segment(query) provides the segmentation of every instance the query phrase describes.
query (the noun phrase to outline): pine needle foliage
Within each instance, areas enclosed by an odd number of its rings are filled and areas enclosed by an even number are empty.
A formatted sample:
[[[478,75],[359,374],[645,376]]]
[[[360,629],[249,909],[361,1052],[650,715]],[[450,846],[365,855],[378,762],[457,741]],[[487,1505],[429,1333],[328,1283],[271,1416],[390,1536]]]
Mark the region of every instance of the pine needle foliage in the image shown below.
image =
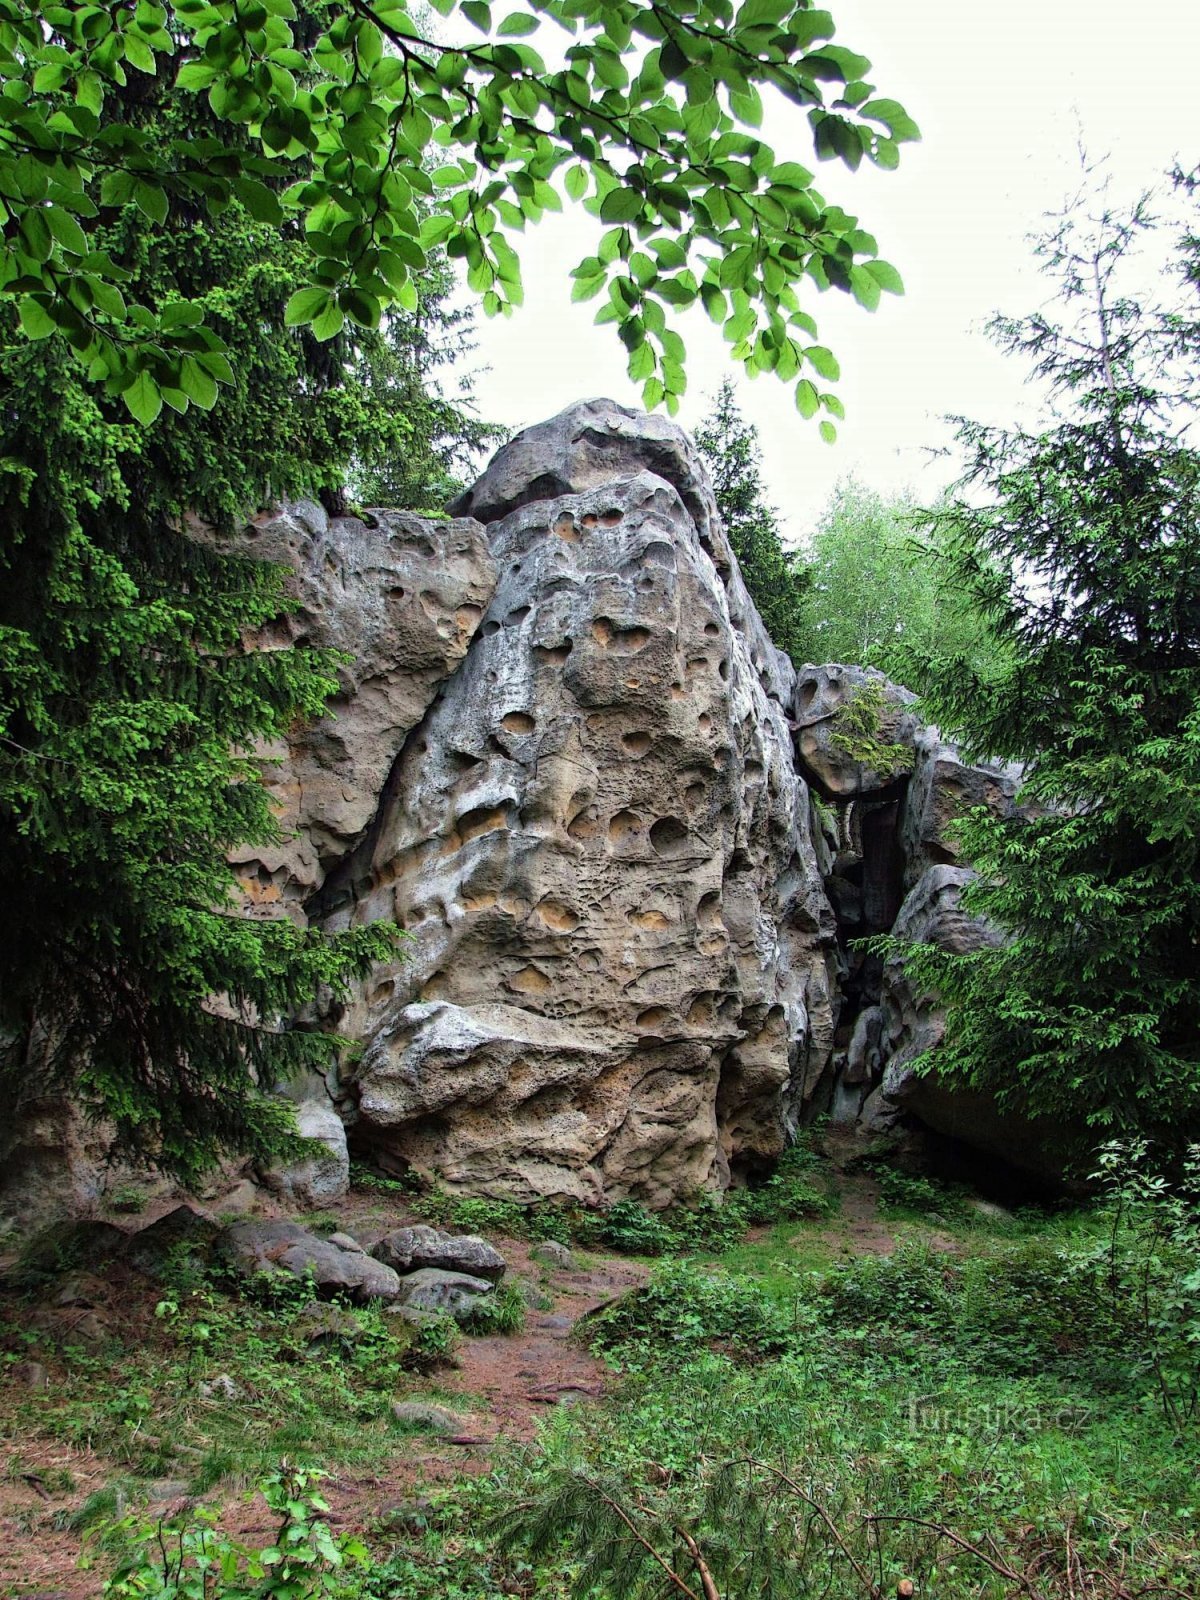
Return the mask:
[[[1200,1128],[1200,459],[1186,429],[1194,412],[1196,312],[1193,283],[1177,307],[1157,308],[1121,289],[1132,253],[1156,231],[1146,202],[1122,214],[1095,204],[1081,199],[1037,248],[1057,295],[1057,306],[1022,320],[998,319],[993,332],[1003,348],[1032,362],[1057,407],[1051,425],[1039,433],[961,423],[967,467],[958,495],[928,515],[960,585],[997,643],[999,667],[984,677],[962,654],[933,661],[926,703],[936,721],[972,754],[1026,763],[1024,797],[1033,814],[1005,820],[977,811],[961,825],[961,845],[980,875],[966,903],[1006,932],[1002,945],[959,957],[922,945],[901,948],[916,982],[939,990],[948,1004],[946,1041],[926,1063],[949,1081],[992,1090],[1002,1105],[1065,1120],[1084,1149],[1102,1134],[1143,1133],[1178,1147]]]
[[[799,555],[784,546],[778,511],[767,501],[761,473],[761,453],[755,428],[744,419],[737,402],[732,379],[724,379],[711,410],[696,432],[696,442],[708,467],[721,517],[745,584],[774,643],[799,663],[803,660],[802,604],[811,582],[807,567]]]
[[[202,313],[235,357],[206,407],[169,393],[159,419],[143,428],[85,374],[57,340],[26,340],[10,308],[0,329],[0,873],[7,914],[0,932],[0,1069],[14,1133],[29,1102],[62,1091],[113,1126],[120,1146],[190,1181],[223,1149],[269,1157],[286,1143],[291,1111],[266,1091],[303,1068],[326,1065],[335,1041],[292,1023],[318,995],[334,998],[393,947],[393,932],[381,926],[338,936],[237,916],[227,855],[234,846],[280,842],[254,753],[323,711],[338,660],[330,652],[248,649],[256,632],[287,608],[279,571],[236,555],[221,536],[272,498],[309,494],[336,505],[353,461],[375,469],[403,456],[409,470],[402,486],[420,503],[439,493],[463,436],[462,414],[423,391],[404,327],[317,342],[308,328],[287,328],[283,309],[307,267],[306,248],[232,199],[215,229],[200,208],[181,207],[151,236],[134,201],[107,209],[95,236],[130,295],[186,320]],[[202,101],[184,113],[167,92],[144,85],[106,97],[106,114],[155,151],[206,131]],[[186,534],[193,516],[216,533],[200,542]],[[442,315],[433,295],[427,323]]]

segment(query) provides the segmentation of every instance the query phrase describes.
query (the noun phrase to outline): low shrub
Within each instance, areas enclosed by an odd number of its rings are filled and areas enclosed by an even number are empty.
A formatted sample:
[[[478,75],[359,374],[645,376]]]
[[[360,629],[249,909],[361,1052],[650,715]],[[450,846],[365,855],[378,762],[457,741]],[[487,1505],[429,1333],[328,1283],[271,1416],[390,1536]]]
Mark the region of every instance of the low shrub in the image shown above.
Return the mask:
[[[521,1331],[524,1326],[526,1311],[525,1298],[519,1285],[511,1282],[501,1284],[492,1292],[478,1297],[462,1325],[465,1331],[472,1334],[509,1334]]]
[[[648,1282],[587,1319],[586,1326],[594,1349],[617,1352],[623,1364],[677,1360],[680,1350],[718,1344],[743,1358],[755,1359],[792,1349],[802,1324],[797,1307],[784,1307],[751,1279],[682,1262],[666,1262],[656,1269]]]
[[[347,1569],[368,1564],[368,1549],[354,1535],[332,1532],[322,1518],[330,1509],[316,1487],[325,1474],[315,1470],[284,1466],[261,1482],[258,1489],[279,1525],[271,1545],[254,1548],[220,1531],[215,1512],[205,1507],[191,1508],[182,1519],[148,1521],[132,1515],[97,1528],[96,1539],[122,1550],[117,1567],[102,1590],[105,1600],[203,1600],[219,1595],[222,1600],[313,1600],[347,1591],[342,1581]]]

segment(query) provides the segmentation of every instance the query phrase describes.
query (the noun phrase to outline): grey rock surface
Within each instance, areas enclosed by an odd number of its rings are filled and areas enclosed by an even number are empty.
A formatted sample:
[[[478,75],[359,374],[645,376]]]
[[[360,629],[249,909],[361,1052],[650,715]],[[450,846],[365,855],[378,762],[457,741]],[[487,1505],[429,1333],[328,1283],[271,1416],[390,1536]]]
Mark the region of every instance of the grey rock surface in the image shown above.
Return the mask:
[[[994,816],[1005,818],[1018,814],[1016,798],[1022,771],[1016,765],[966,764],[954,746],[943,741],[936,727],[926,727],[916,736],[914,768],[904,811],[901,841],[905,856],[907,881],[912,886],[927,867],[939,864],[957,865],[961,852],[948,825],[975,807],[985,806]]]
[[[704,539],[711,491],[686,436],[668,422],[589,404],[510,444],[461,508],[492,518],[487,539],[502,577],[469,652],[407,745],[370,841],[350,865],[347,921],[394,915],[414,937],[404,962],[344,1016],[340,1026],[366,1042],[356,1073],[356,1139],[402,1158],[456,1190],[591,1203],[630,1194],[656,1206],[727,1182],[731,1163],[779,1154],[795,1111],[827,1064],[835,1023],[833,921],[815,860],[807,789],[794,770],[784,708],[776,694],[785,669],[763,653],[761,623],[739,627]],[[540,466],[577,433],[582,441],[565,471],[549,477]]]
[[[254,518],[241,541],[247,554],[291,568],[287,588],[298,605],[258,638],[259,649],[281,648],[296,643],[338,650],[350,657],[338,670],[339,685],[327,715],[317,724],[298,729],[287,743],[263,751],[265,780],[280,820],[283,841],[271,850],[247,849],[234,855],[249,915],[303,917],[302,902],[324,884],[332,868],[366,833],[403,742],[465,654],[495,584],[495,568],[481,528],[472,521],[435,521],[388,510],[332,519],[315,503],[299,502]]]
[[[319,1148],[314,1154],[296,1163],[270,1170],[262,1175],[266,1188],[289,1204],[304,1210],[318,1210],[343,1197],[349,1190],[349,1157],[345,1127],[341,1119],[328,1099],[309,1098],[299,1102],[295,1109],[297,1131],[301,1137],[314,1141]]]
[[[401,1281],[393,1270],[362,1252],[347,1251],[287,1220],[239,1220],[220,1231],[216,1245],[233,1267],[248,1278],[261,1274],[287,1273],[302,1280],[310,1277],[318,1294],[327,1295],[343,1293],[359,1301],[396,1299]]]
[[[574,1270],[576,1264],[574,1256],[568,1247],[556,1241],[546,1241],[536,1245],[530,1252],[532,1259],[556,1270]]]
[[[450,1235],[423,1224],[394,1230],[372,1245],[371,1254],[401,1274],[427,1267],[468,1274],[497,1284],[507,1271],[505,1259],[494,1247],[476,1235]]]
[[[219,1225],[206,1215],[185,1204],[175,1207],[155,1221],[141,1228],[129,1238],[125,1250],[126,1257],[138,1270],[157,1278],[168,1268],[176,1268],[185,1262],[194,1268],[203,1267],[210,1258],[220,1231]]]
[[[441,1435],[461,1434],[466,1428],[465,1418],[443,1406],[430,1402],[418,1400],[394,1401],[391,1408],[393,1419],[404,1427]]]
[[[798,766],[826,797],[844,800],[878,792],[896,783],[911,769],[914,748],[921,727],[911,709],[917,697],[873,669],[832,663],[804,666],[797,672],[793,706],[793,719]],[[854,752],[854,741],[848,738],[845,717],[857,698],[867,692],[881,701],[876,735],[883,746],[897,746],[896,758],[878,771]]]
[[[480,1297],[492,1293],[494,1286],[490,1281],[469,1274],[432,1268],[423,1268],[399,1279],[398,1297],[401,1305],[415,1311],[447,1313],[460,1322],[467,1320]]]

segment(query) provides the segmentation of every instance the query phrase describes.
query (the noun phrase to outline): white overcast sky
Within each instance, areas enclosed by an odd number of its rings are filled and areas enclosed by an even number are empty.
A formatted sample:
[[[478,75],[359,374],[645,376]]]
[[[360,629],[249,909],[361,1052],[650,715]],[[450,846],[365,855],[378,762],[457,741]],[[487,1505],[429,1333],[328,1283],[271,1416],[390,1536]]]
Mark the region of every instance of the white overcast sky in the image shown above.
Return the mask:
[[[835,445],[827,447],[795,411],[789,389],[770,377],[737,378],[740,404],[759,430],[767,482],[792,541],[803,542],[838,478],[851,472],[879,489],[932,494],[950,474],[945,461],[929,461],[927,448],[948,442],[947,412],[1003,422],[1033,415],[1034,397],[1018,364],[992,350],[982,329],[992,311],[1020,314],[1045,297],[1029,258],[1026,236],[1078,185],[1077,142],[1082,137],[1093,156],[1107,152],[1115,198],[1155,185],[1177,156],[1189,167],[1200,161],[1200,4],[1195,0],[911,0],[833,0],[839,41],[871,58],[877,92],[900,100],[922,128],[923,143],[904,147],[899,171],[850,173],[838,163],[815,164],[804,113],[781,102],[763,129],[779,156],[815,167],[821,192],[859,217],[906,280],[905,298],[887,297],[873,316],[841,294],[812,295],[807,305],[842,364],[841,394],[849,413]],[[489,368],[476,383],[480,412],[516,429],[549,416],[579,398],[601,395],[638,405],[614,329],[592,326],[597,303],[571,305],[569,269],[592,248],[594,223],[571,206],[517,240],[524,267],[527,304],[510,319],[479,319],[476,362]],[[688,344],[689,389],[679,421],[694,428],[730,363],[720,334],[699,311],[677,322]]]

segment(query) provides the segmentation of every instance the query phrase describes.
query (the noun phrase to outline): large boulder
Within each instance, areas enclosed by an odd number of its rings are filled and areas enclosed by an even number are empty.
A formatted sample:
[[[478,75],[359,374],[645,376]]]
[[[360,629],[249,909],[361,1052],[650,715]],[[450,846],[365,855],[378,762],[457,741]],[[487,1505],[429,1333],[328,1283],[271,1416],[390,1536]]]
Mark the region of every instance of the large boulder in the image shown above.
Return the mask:
[[[309,1098],[298,1102],[295,1111],[297,1130],[300,1136],[313,1142],[312,1153],[300,1161],[271,1169],[263,1175],[266,1186],[289,1203],[306,1210],[325,1207],[343,1197],[349,1190],[349,1156],[344,1123],[328,1099]]]
[[[219,1226],[212,1218],[188,1205],[180,1204],[129,1236],[125,1251],[127,1259],[140,1271],[154,1278],[159,1278],[185,1267],[194,1272],[203,1269],[210,1262],[220,1231]]]
[[[221,1231],[215,1245],[231,1267],[247,1279],[285,1274],[300,1280],[309,1280],[320,1297],[343,1295],[357,1301],[397,1299],[400,1287],[400,1277],[389,1267],[359,1250],[346,1250],[292,1222],[280,1220],[246,1220],[233,1223]]]
[[[594,402],[513,440],[457,509],[489,519],[488,542],[501,579],[463,661],[407,741],[367,840],[338,871],[343,908],[329,925],[394,916],[412,936],[403,958],[345,1011],[338,1028],[364,1041],[354,1072],[355,1138],[383,1160],[404,1162],[454,1188],[517,1198],[560,1197],[591,1204],[629,1194],[657,1207],[727,1182],[731,1167],[776,1156],[829,1057],[835,1023],[835,925],[815,861],[808,790],[794,770],[786,714],[791,674],[750,606],[739,624],[712,556],[711,492],[693,447],[674,425]]]
[[[928,867],[940,864],[958,865],[961,852],[950,825],[973,809],[985,806],[995,817],[1008,818],[1018,814],[1016,797],[1021,777],[1020,766],[982,763],[971,765],[963,761],[957,748],[943,740],[936,726],[922,728],[915,742],[913,771],[906,798],[901,827],[901,840],[906,866],[906,879],[911,887]]]
[[[825,797],[843,802],[894,788],[912,769],[914,748],[921,726],[911,709],[917,697],[876,670],[835,663],[804,666],[797,672],[792,712],[797,762],[801,770]]]
[[[935,1132],[1048,1183],[1058,1182],[1074,1149],[1075,1130],[1003,1111],[990,1092],[948,1086],[935,1071],[914,1072],[914,1061],[941,1041],[946,1026],[938,995],[915,986],[902,958],[893,956],[884,967],[880,1034],[884,1068],[882,1081],[864,1104],[861,1121],[866,1132],[880,1132],[912,1119]],[[962,892],[973,876],[968,869],[936,864],[926,869],[906,900],[894,928],[897,936],[934,944],[959,956],[1000,944],[999,930],[963,908]]]
[[[465,1273],[495,1283],[503,1279],[507,1263],[496,1249],[480,1237],[472,1235],[450,1235],[428,1226],[417,1225],[393,1230],[373,1245],[370,1254],[403,1275],[429,1266],[445,1271]]]

